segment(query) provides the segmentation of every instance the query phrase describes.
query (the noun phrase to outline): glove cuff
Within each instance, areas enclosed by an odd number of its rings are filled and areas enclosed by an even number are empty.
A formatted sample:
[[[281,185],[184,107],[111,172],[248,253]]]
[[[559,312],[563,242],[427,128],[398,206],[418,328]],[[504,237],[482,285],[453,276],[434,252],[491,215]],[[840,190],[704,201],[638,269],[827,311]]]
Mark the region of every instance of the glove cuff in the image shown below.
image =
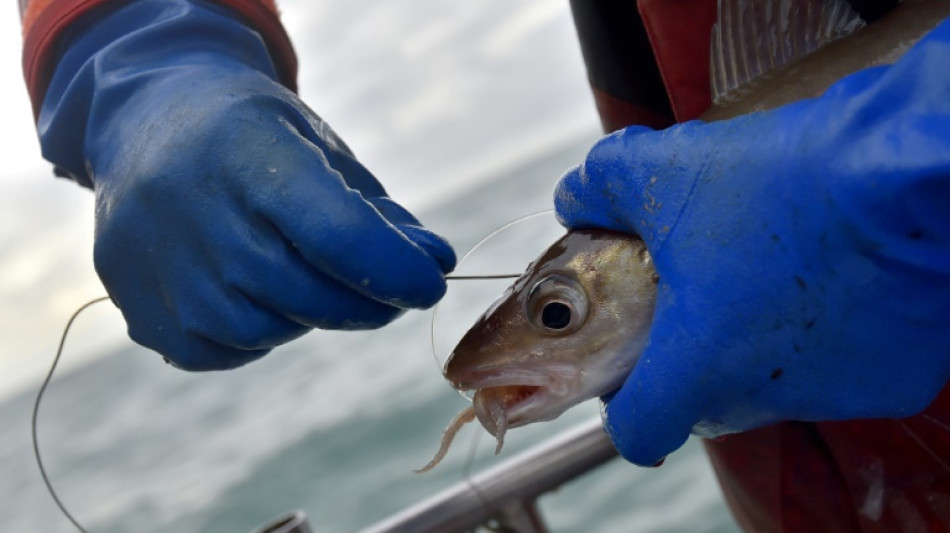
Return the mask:
[[[213,76],[212,72],[254,72],[262,74],[277,85],[279,73],[261,36],[246,25],[229,10],[201,0],[137,0],[105,13],[98,13],[95,20],[85,19],[70,29],[68,47],[57,45],[62,50],[43,97],[37,120],[37,130],[44,157],[55,164],[57,175],[67,177],[84,186],[92,187],[94,178],[87,162],[96,150],[111,149],[95,139],[101,134],[137,127],[130,123],[141,107],[162,106],[160,95],[142,100],[136,96],[175,72],[188,71],[190,80],[197,82]],[[167,91],[190,90],[186,82]],[[225,83],[219,79],[211,83]]]
[[[57,54],[72,31],[91,18],[101,18],[105,12],[119,8],[128,3],[116,0],[21,0],[21,18],[24,38],[22,66],[34,113],[34,118],[38,118],[43,101],[58,60]],[[274,0],[208,0],[233,10],[242,22],[258,32],[265,43],[282,84],[296,92],[297,60],[291,42],[279,19],[279,15]]]

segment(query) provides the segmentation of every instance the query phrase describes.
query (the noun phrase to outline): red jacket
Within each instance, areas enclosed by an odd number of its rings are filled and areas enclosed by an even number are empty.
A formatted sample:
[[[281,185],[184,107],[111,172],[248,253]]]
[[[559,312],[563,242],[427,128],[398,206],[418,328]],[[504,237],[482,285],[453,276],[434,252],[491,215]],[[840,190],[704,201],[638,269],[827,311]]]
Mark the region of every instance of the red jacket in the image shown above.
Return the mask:
[[[19,0],[24,43],[23,48],[22,65],[34,112],[34,117],[38,115],[48,84],[55,68],[57,44],[69,27],[89,14],[109,9],[123,3],[116,0]],[[248,25],[256,29],[261,35],[269,49],[282,83],[294,91],[296,87],[297,61],[291,42],[280,21],[275,0],[213,0],[232,9],[240,15]]]

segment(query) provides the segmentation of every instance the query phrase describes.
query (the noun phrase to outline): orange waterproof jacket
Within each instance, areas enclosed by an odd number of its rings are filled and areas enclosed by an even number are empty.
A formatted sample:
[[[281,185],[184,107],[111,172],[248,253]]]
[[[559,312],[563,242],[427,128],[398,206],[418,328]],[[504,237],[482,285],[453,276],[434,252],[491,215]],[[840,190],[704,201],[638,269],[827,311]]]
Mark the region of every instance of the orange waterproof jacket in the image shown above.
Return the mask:
[[[56,64],[59,44],[69,29],[77,26],[103,12],[125,4],[131,0],[19,0],[24,43],[22,61],[24,77],[29,91],[34,112],[34,117],[38,115],[48,84]],[[275,0],[211,0],[233,10],[261,35],[269,50],[282,83],[292,90],[296,90],[297,61],[291,42],[280,21]]]

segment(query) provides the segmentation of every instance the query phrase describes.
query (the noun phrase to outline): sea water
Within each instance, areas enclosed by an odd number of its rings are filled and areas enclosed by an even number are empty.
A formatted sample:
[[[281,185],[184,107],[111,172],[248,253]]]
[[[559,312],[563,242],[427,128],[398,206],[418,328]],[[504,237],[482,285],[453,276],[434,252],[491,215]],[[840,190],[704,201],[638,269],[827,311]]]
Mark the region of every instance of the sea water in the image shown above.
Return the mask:
[[[464,429],[444,462],[426,475],[412,473],[434,454],[444,426],[466,402],[443,381],[429,347],[429,312],[411,312],[386,328],[370,332],[314,332],[239,370],[191,375],[164,364],[159,356],[129,342],[86,366],[56,377],[43,403],[38,432],[49,475],[67,507],[89,532],[243,532],[292,509],[304,510],[316,532],[354,532],[461,480],[478,426]],[[699,442],[692,440],[659,468],[645,469],[615,460],[539,499],[541,512],[552,532],[682,531],[711,532],[736,531]],[[549,153],[419,215],[425,224],[447,237],[461,252],[503,222],[551,206],[551,191],[562,172],[581,158],[589,143],[588,138],[553,148]],[[48,495],[32,457],[28,426],[34,393],[27,393],[0,404],[0,532],[73,532]],[[597,402],[587,402],[553,421],[509,432],[501,460],[597,414]],[[492,438],[478,440],[473,472],[495,463]]]

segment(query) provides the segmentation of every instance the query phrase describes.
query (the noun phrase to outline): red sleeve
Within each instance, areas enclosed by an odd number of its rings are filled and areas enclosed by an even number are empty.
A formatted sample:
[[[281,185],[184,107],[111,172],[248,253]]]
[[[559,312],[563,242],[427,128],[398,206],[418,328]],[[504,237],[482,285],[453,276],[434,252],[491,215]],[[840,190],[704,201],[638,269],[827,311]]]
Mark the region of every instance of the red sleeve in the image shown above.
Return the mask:
[[[664,82],[677,122],[682,122],[699,117],[711,105],[709,73],[710,33],[717,17],[717,3],[709,0],[638,0],[638,6]]]
[[[22,63],[25,80],[30,94],[35,117],[39,112],[47,87],[55,66],[54,52],[59,38],[70,25],[94,10],[110,6],[116,0],[20,0],[20,7],[24,42]],[[230,8],[239,14],[249,26],[255,29],[265,41],[282,83],[292,90],[296,90],[297,60],[290,40],[280,21],[275,0],[214,0],[215,2]]]

